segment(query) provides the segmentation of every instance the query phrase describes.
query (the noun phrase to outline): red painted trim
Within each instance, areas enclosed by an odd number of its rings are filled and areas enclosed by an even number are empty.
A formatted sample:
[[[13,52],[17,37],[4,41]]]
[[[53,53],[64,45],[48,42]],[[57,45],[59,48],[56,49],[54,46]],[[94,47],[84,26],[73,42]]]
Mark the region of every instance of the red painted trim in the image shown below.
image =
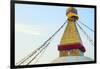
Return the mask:
[[[58,45],[58,50],[68,50],[75,49],[79,49],[83,52],[85,52],[86,51],[84,47],[81,43],[74,43],[76,44],[71,44],[67,45],[69,44],[65,45]]]

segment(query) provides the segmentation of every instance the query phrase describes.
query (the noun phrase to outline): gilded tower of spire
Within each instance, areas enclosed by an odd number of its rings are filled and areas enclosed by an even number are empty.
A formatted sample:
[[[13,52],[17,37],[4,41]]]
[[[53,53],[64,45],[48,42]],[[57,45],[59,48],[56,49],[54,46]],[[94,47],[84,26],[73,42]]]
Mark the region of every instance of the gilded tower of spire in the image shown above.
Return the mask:
[[[67,21],[68,20],[67,24],[68,23],[65,29],[60,42],[59,47],[58,45],[59,55],[60,57],[67,56],[80,56],[85,54],[83,54],[85,51],[85,49],[83,45],[82,46],[82,42],[79,34],[76,26],[76,21],[79,19],[78,14],[76,9],[72,7],[71,7],[67,9],[66,16],[68,17]]]

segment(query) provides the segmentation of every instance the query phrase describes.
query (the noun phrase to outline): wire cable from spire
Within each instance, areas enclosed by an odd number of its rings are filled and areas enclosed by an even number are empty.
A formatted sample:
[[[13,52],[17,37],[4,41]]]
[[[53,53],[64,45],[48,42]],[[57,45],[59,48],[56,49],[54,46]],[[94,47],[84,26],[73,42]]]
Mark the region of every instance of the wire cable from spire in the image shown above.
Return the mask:
[[[94,47],[93,41],[84,30],[78,23],[76,23],[77,25],[82,31],[88,39],[92,46],[93,45]]]
[[[94,30],[89,27],[80,21],[78,21],[78,22],[87,28],[91,31],[94,32]]]
[[[62,26],[49,38],[45,43],[44,41],[45,44],[55,36],[61,29],[61,27],[62,29],[65,24],[66,24],[67,20],[66,20]],[[45,47],[32,59],[30,59],[32,60],[28,62],[27,65],[28,65],[38,56],[40,52],[42,52]],[[46,46],[47,48],[48,44],[50,44],[49,42]]]
[[[47,46],[41,53],[38,57],[36,61],[33,63],[36,64],[38,63],[40,58],[42,57],[45,52],[47,48]]]
[[[33,59],[36,59],[39,54],[46,48],[47,48],[50,43],[50,41],[45,47],[40,50],[41,51],[37,53],[34,58],[31,59],[27,64],[28,65],[33,61],[35,60]]]
[[[67,21],[67,19],[62,26],[50,37],[38,48],[32,52],[32,53],[28,55],[24,58],[22,59],[17,63],[16,64],[20,65],[24,63],[24,62],[30,58],[35,54],[43,47],[44,47],[46,43],[54,37],[61,29],[62,28],[63,28]],[[37,53],[37,55],[38,55],[38,54]]]

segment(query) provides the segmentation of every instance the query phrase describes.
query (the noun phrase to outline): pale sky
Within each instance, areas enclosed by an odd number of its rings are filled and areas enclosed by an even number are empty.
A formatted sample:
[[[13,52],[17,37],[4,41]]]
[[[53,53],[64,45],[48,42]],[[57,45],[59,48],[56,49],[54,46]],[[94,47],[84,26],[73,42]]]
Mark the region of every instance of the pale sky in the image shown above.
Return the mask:
[[[37,48],[55,32],[65,21],[66,19],[66,15],[65,17],[66,10],[68,7],[53,6],[37,5],[21,4],[16,4],[15,7],[15,62],[17,62],[22,58],[24,57],[32,51],[36,49]],[[65,26],[64,27],[60,32],[56,35],[54,39],[49,46],[44,54],[40,59],[40,63],[45,63],[52,62],[52,60],[56,59],[59,55],[59,53],[57,49],[58,49],[59,42],[63,33]],[[94,9],[92,8],[82,8],[76,7],[77,11],[78,9],[79,20],[91,28],[94,29]],[[83,34],[79,28],[78,29],[78,30],[80,34],[82,40],[85,48],[86,48],[85,56],[89,57],[93,59],[94,59],[94,46],[91,45],[84,34]],[[80,24],[83,29],[84,27],[84,29],[92,39],[93,41],[94,39],[94,33],[90,31],[82,25]],[[67,26],[67,23],[66,24]]]

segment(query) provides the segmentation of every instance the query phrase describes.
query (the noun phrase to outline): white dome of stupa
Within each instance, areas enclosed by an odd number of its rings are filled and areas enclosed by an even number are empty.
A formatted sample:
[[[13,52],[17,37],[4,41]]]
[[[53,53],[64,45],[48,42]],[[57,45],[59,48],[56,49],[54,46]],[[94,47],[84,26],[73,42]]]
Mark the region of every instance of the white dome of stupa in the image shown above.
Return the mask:
[[[63,63],[76,62],[83,62],[88,61],[92,61],[94,60],[88,57],[82,56],[66,56],[64,57],[60,57],[52,61],[51,63]]]

